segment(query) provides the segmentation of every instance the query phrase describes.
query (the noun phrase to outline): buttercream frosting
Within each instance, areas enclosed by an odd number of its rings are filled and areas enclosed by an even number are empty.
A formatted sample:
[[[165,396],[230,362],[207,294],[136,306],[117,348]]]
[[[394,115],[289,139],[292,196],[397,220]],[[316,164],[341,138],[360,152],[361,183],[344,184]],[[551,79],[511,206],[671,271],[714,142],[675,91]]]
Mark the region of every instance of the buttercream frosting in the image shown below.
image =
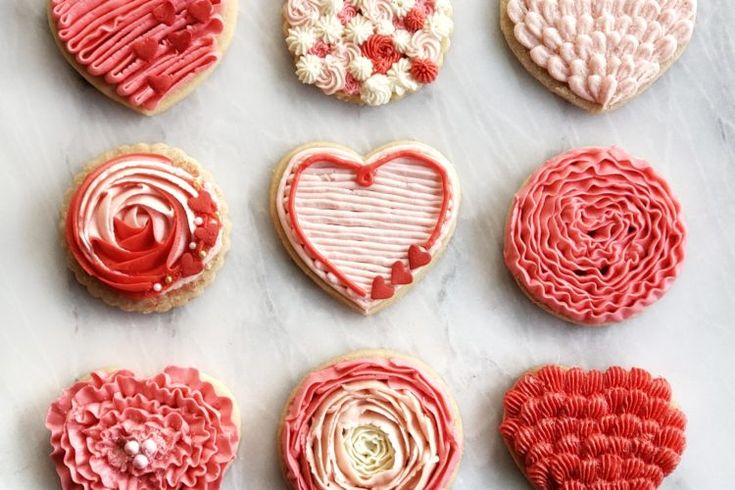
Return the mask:
[[[686,416],[673,405],[670,386],[666,380],[652,377],[646,370],[612,367],[604,372],[547,366],[535,372],[525,374],[505,395],[504,406],[505,410],[500,432],[514,458],[535,488],[541,490],[572,489],[656,489],[677,466],[685,449]]]
[[[444,489],[449,486],[461,459],[462,437],[453,403],[440,385],[410,362],[397,358],[370,357],[340,361],[310,374],[303,380],[286,409],[281,432],[281,448],[286,477],[293,488],[300,490],[331,489],[357,490],[366,488],[428,490]]]
[[[68,249],[77,263],[85,272],[119,293],[134,296],[152,296],[166,294],[196,280],[220,251],[223,243],[223,225],[219,216],[219,198],[213,184],[191,174],[183,168],[174,165],[168,157],[152,153],[124,154],[107,162],[89,172],[75,191],[68,205],[65,232]]]
[[[50,406],[45,424],[51,432],[52,457],[64,490],[143,489],[150,490],[219,489],[225,472],[234,459],[240,439],[236,411],[232,399],[220,393],[193,368],[168,367],[161,373],[149,378],[138,377],[129,371],[95,372],[87,379],[78,382],[69,388]]]
[[[617,147],[575,149],[551,159],[535,172],[515,196],[506,227],[504,255],[506,264],[520,285],[533,299],[552,312],[572,321],[590,325],[601,325],[623,320],[637,313],[664,295],[678,275],[685,256],[686,232],[680,205],[666,182],[644,161],[634,158]]]

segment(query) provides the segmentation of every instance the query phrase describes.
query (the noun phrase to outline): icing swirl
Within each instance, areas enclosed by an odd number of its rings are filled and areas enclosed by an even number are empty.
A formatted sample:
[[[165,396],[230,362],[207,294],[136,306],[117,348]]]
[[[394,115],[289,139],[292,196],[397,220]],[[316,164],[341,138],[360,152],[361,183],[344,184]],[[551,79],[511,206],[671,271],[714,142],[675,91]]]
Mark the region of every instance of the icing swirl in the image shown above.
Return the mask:
[[[282,457],[288,480],[293,488],[300,490],[336,488],[345,489],[380,488],[385,490],[409,488],[414,490],[447,488],[457,470],[462,453],[462,438],[452,401],[439,385],[407,360],[397,358],[366,357],[340,361],[310,374],[304,379],[287,407],[281,434]]]
[[[549,160],[532,175],[515,197],[506,228],[504,256],[506,264],[524,290],[536,301],[552,312],[572,321],[590,325],[601,325],[624,320],[659,299],[667,291],[678,274],[685,256],[686,233],[679,202],[674,198],[668,185],[646,162],[634,158],[617,148],[586,148],[573,150]]]
[[[232,400],[221,394],[193,368],[168,367],[161,373],[149,378],[139,378],[129,371],[97,372],[66,390],[49,408],[45,426],[51,431],[52,458],[64,490],[97,490],[105,488],[118,488],[168,490],[190,489],[219,490],[225,471],[235,458],[239,440],[238,414]]]
[[[220,219],[218,198],[212,184],[192,175],[185,169],[175,166],[167,156],[151,153],[136,153],[120,156],[102,164],[87,175],[71,197],[66,218],[66,243],[77,264],[88,274],[119,293],[134,296],[155,296],[175,290],[196,280],[222,247],[223,225]]]

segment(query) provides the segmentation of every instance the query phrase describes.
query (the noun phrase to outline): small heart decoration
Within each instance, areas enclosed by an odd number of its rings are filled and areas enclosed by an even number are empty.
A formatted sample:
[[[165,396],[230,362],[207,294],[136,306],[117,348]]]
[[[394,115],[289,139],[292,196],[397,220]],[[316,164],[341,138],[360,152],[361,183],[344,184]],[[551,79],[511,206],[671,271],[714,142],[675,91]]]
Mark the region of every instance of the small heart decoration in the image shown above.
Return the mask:
[[[697,0],[641,0],[621,1],[599,0],[501,0],[501,27],[510,48],[526,69],[550,90],[576,105],[592,112],[604,112],[620,107],[644,91],[666,72],[681,55],[691,40],[697,11]]]
[[[209,247],[213,246],[216,242],[220,232],[221,227],[220,223],[215,220],[210,220],[199,227],[195,230],[194,235],[196,239],[200,240],[205,246]]]
[[[612,367],[604,372],[545,365],[540,370],[524,374],[505,395],[503,420],[500,426],[500,432],[513,458],[534,487],[541,490],[571,489],[654,489],[660,486],[664,478],[674,471],[680,460],[686,444],[686,416],[673,404],[670,386],[666,380],[652,377],[646,370]]]
[[[185,97],[214,70],[230,44],[237,16],[237,0],[180,0],[176,2],[156,0],[133,2],[126,0],[49,0],[48,15],[49,23],[56,42],[64,56],[79,73],[105,95],[130,108],[147,115],[151,115],[164,111]]]
[[[204,268],[203,261],[190,253],[184,253],[181,258],[181,273],[183,277],[188,277],[196,275],[202,272]]]
[[[426,145],[408,141],[394,143],[381,148],[364,157],[345,147],[326,143],[317,143],[298,148],[283,160],[276,171],[271,193],[271,210],[275,226],[285,246],[296,263],[317,283],[339,300],[364,314],[373,313],[396,299],[418,281],[446,247],[455,228],[460,198],[459,182],[451,165],[439,152]]]

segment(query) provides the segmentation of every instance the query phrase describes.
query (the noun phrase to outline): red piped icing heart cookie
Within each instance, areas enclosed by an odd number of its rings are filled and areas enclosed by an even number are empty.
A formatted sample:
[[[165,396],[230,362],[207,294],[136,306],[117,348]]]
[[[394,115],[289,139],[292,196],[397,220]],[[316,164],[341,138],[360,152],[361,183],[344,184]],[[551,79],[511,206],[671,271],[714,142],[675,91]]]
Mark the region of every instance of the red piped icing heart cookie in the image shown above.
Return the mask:
[[[441,379],[429,368],[415,359],[385,351],[363,351],[349,354],[334,360],[307,375],[292,394],[284,409],[279,436],[281,463],[287,481],[294,490],[338,489],[427,490],[442,490],[450,488],[459,468],[463,447],[462,425],[458,409]]]
[[[507,266],[524,292],[541,307],[562,318],[578,324],[596,326],[622,321],[637,313],[663,296],[679,274],[685,255],[686,232],[679,203],[672,194],[670,187],[647,163],[613,147],[575,149],[551,159],[533,174],[515,196],[506,226],[504,257]]]
[[[647,89],[680,57],[690,41],[693,32],[697,7],[697,0],[501,0],[501,26],[509,46],[526,69],[553,92],[580,107],[593,112],[609,111],[618,108]]]
[[[229,247],[229,222],[223,197],[210,175],[180,150],[160,144],[148,145],[141,144],[112,150],[93,161],[77,178],[67,198],[67,204],[62,214],[63,243],[69,254],[69,265],[79,281],[95,296],[114,306],[130,311],[161,312],[183,304],[200,294],[203,288],[213,280]]]
[[[324,143],[315,143],[298,148],[282,160],[275,174],[271,192],[271,212],[279,236],[294,260],[314,281],[339,300],[364,314],[370,314],[390,304],[419,280],[447,246],[456,224],[460,200],[459,180],[447,159],[431,147],[415,142],[394,142],[363,157],[347,147]]]
[[[397,100],[436,80],[450,45],[450,37],[453,31],[452,8],[449,0],[286,0],[283,10],[286,44],[294,59],[297,76],[302,83],[314,85],[327,94],[349,102],[378,106]]]
[[[535,488],[541,490],[628,489],[655,490],[678,465],[685,448],[686,416],[673,405],[669,383],[661,378],[654,378],[642,369],[625,370],[619,367],[609,368],[606,372],[592,371],[586,372],[578,368],[567,369],[557,366],[548,366],[526,374],[505,394],[504,415],[500,432],[515,461]]]
[[[52,458],[64,490],[132,489],[147,490],[220,490],[225,472],[235,458],[240,439],[240,416],[234,397],[224,385],[192,368],[168,367],[161,373],[149,378],[138,377],[126,370],[96,372],[67,389],[49,408],[45,426],[51,431]]]
[[[237,0],[50,0],[48,10],[50,25],[58,46],[71,65],[100,91],[109,97],[139,112],[150,115],[162,112],[187,96],[217,65],[230,43],[237,17]]]

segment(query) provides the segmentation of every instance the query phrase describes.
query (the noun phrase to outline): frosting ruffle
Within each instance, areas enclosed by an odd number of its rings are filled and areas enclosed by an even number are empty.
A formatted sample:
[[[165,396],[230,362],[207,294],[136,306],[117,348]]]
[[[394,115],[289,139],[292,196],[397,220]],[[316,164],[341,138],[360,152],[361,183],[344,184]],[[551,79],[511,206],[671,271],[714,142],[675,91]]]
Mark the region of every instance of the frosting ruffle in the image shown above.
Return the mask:
[[[624,320],[659,299],[669,288],[678,274],[685,256],[686,233],[679,202],[674,198],[668,185],[646,162],[634,158],[617,148],[585,148],[571,151],[551,159],[532,175],[515,197],[506,228],[504,255],[506,264],[519,283],[531,297],[553,313],[582,324],[601,325]]]
[[[353,490],[368,488],[422,490],[447,488],[456,472],[462,453],[461,431],[457,427],[452,403],[442,388],[408,362],[397,358],[372,357],[342,361],[307,375],[290,402],[284,418],[281,435],[282,458],[287,479],[297,490],[331,489],[335,488]]]
[[[64,490],[100,490],[114,488],[133,490],[177,490],[186,489],[219,490],[226,469],[235,458],[239,440],[239,429],[233,418],[234,407],[232,399],[219,395],[212,384],[203,380],[195,368],[167,367],[164,372],[150,378],[138,378],[131,371],[95,372],[88,379],[78,382],[64,392],[49,408],[45,426],[51,431],[52,456]]]
[[[686,416],[673,406],[670,387],[664,379],[654,378],[645,370],[634,368],[629,371],[614,366],[604,372],[546,366],[538,371],[525,374],[505,396],[505,414],[500,429],[504,441],[534,487],[541,490],[598,488],[603,489],[655,489],[678,465],[686,445],[685,432]]]

